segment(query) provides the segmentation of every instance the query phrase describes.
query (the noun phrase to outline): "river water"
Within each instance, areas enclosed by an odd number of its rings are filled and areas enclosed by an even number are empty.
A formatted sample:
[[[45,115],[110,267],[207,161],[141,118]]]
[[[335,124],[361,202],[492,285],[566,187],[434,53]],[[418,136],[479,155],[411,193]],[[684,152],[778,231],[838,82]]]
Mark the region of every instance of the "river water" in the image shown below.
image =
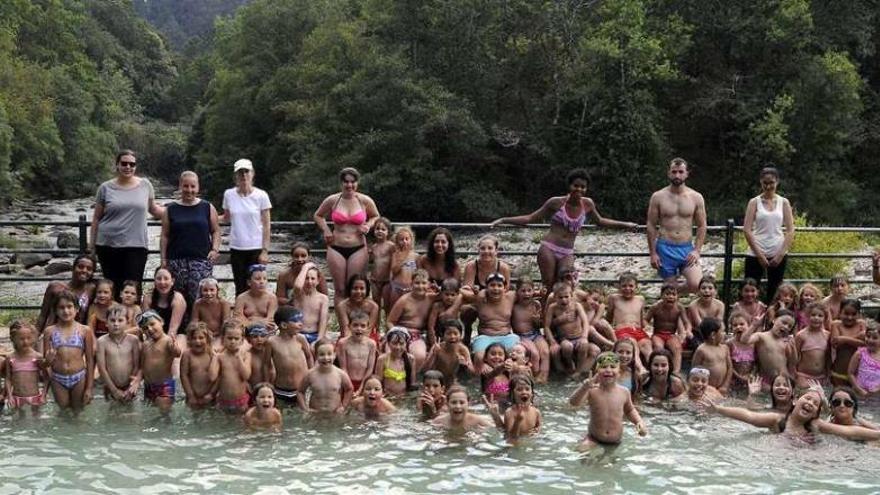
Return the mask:
[[[880,479],[877,475],[879,448],[822,435],[816,445],[795,444],[781,436],[690,409],[671,410],[650,406],[640,406],[650,431],[647,437],[639,438],[629,424],[622,445],[582,454],[573,450],[587,430],[587,412],[569,408],[566,399],[577,384],[557,382],[539,388],[538,396],[545,423],[542,433],[515,446],[508,445],[496,431],[454,438],[418,419],[411,402],[401,404],[403,409],[384,421],[367,421],[355,415],[334,419],[305,417],[298,411],[285,409],[282,433],[256,433],[244,431],[238,418],[214,411],[190,412],[179,400],[168,418],[140,402],[129,408],[112,407],[99,397],[79,417],[59,416],[53,405],[46,406],[39,417],[0,416],[0,456],[5,462],[0,474],[0,494],[47,493],[445,493],[499,494],[512,493],[691,493],[695,494],[750,493],[828,493],[863,494],[880,492]],[[862,414],[878,420],[876,406]]]

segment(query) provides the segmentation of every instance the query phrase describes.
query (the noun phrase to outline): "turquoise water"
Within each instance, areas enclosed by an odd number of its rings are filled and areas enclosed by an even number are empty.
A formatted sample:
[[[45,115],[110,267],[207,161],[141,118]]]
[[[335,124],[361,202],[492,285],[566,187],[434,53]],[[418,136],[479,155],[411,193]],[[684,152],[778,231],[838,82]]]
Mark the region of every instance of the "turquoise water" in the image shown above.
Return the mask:
[[[644,405],[639,407],[651,430],[648,436],[640,439],[629,425],[621,447],[584,454],[572,450],[587,430],[587,412],[570,409],[565,402],[575,383],[553,383],[539,389],[539,406],[546,420],[542,434],[511,447],[494,431],[454,439],[420,420],[408,402],[402,412],[384,421],[366,421],[356,416],[332,419],[305,418],[299,411],[285,410],[282,434],[245,432],[238,419],[212,411],[191,412],[179,401],[168,418],[161,417],[157,411],[139,402],[130,408],[111,407],[99,397],[77,418],[59,416],[53,404],[45,407],[40,418],[0,415],[0,460],[0,494],[39,493],[347,493],[540,493],[544,494],[597,493],[880,493],[880,448],[823,436],[817,445],[807,446],[716,416],[708,416],[689,409],[670,410]],[[863,413],[866,418],[877,420],[877,404]]]

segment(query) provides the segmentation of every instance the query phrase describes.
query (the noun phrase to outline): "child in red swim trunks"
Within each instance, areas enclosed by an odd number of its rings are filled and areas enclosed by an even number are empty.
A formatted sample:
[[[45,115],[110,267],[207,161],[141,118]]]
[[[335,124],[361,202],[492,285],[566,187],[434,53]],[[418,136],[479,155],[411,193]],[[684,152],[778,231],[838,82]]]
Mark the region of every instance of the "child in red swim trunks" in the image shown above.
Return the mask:
[[[686,310],[679,302],[677,286],[673,283],[664,283],[661,289],[661,299],[649,309],[645,319],[653,325],[652,345],[654,350],[668,349],[673,355],[673,372],[679,372],[681,368],[682,354],[682,345],[690,336],[691,332]]]
[[[644,321],[643,314],[645,306],[645,301],[644,297],[636,293],[638,283],[636,275],[630,272],[625,272],[618,277],[618,292],[610,296],[608,302],[608,318],[615,330],[615,336],[617,340],[630,339],[636,343],[645,361],[652,352],[651,342],[644,330]]]

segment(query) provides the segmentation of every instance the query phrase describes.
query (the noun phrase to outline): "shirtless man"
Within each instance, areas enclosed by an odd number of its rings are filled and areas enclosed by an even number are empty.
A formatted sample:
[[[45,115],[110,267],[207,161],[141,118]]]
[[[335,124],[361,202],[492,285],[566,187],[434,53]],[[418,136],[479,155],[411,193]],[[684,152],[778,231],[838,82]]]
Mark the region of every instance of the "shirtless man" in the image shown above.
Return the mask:
[[[689,172],[689,167],[686,161],[680,158],[674,158],[669,164],[668,175],[670,185],[654,193],[650,199],[647,216],[647,237],[652,267],[658,270],[660,277],[665,279],[675,277],[680,273],[686,278],[686,286],[681,288],[693,292],[697,291],[701,275],[699,260],[707,229],[706,211],[703,196],[685,185]],[[696,241],[693,240],[692,229],[696,224]]]
[[[359,392],[363,381],[371,375],[375,367],[377,356],[377,347],[375,342],[367,337],[368,327],[370,318],[368,314],[356,309],[351,315],[349,326],[351,334],[338,340],[337,345],[340,366],[349,376],[355,393]]]
[[[618,277],[618,293],[610,295],[608,302],[608,319],[614,328],[615,336],[617,340],[628,338],[634,341],[639,348],[643,360],[646,362],[652,351],[652,343],[644,329],[644,320],[643,316],[646,303],[644,297],[636,293],[637,281],[636,275],[630,272],[625,272]]]
[[[131,401],[136,395],[140,384],[140,343],[137,337],[126,332],[128,325],[127,316],[125,307],[114,303],[107,312],[107,321],[109,333],[98,339],[96,346],[96,357],[97,367],[104,384],[104,390],[105,398],[125,402]]]
[[[249,275],[248,283],[249,289],[236,297],[234,314],[248,323],[263,322],[271,331],[276,328],[273,320],[274,314],[277,309],[277,298],[267,290],[267,283],[266,265],[255,264],[248,267]]]
[[[303,316],[303,328],[301,333],[311,345],[326,336],[329,311],[329,297],[318,291],[318,284],[320,276],[320,272],[314,263],[308,262],[302,268],[294,283],[294,297],[293,306],[301,311]]]
[[[312,356],[309,344],[305,337],[299,334],[303,327],[303,317],[302,312],[290,306],[283,306],[275,313],[275,322],[279,329],[279,334],[270,338],[267,343],[267,355],[264,364],[266,368],[265,373],[268,381],[273,384],[277,406],[287,405],[294,406],[297,401],[297,391],[312,364]]]
[[[506,291],[507,281],[504,275],[498,272],[493,272],[486,277],[487,288],[475,295],[462,291],[463,300],[474,305],[477,311],[479,322],[478,336],[472,340],[471,346],[474,356],[473,366],[478,370],[482,369],[484,352],[489,345],[496,342],[501,343],[508,351],[520,341],[519,336],[514,333],[511,324],[511,320],[516,297],[515,291]]]
[[[426,270],[417,268],[412,277],[412,290],[399,298],[395,303],[386,319],[387,329],[397,326],[405,327],[409,330],[410,336],[409,352],[413,355],[413,363],[414,373],[418,373],[427,357],[427,347],[424,339],[427,335],[427,325],[434,298],[428,295],[429,276]]]
[[[317,355],[317,365],[311,369],[303,380],[298,390],[297,399],[302,409],[307,412],[317,412],[341,414],[347,409],[352,397],[352,386],[351,381],[345,372],[333,364],[336,357],[333,343],[327,340],[320,340],[314,344]],[[310,391],[309,400],[306,404],[306,391]]]

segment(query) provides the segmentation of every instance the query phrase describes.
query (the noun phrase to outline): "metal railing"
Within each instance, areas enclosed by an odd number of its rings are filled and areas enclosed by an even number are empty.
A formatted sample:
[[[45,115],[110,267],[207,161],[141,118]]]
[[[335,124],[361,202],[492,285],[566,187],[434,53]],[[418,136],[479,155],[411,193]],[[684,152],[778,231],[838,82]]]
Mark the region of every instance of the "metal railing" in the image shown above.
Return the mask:
[[[724,235],[723,252],[703,252],[702,258],[723,258],[721,285],[721,298],[726,308],[730,308],[733,291],[733,261],[747,257],[745,252],[735,252],[735,233],[743,231],[741,226],[736,226],[733,219],[728,219],[725,225],[707,227],[707,233]],[[75,256],[87,251],[87,238],[90,222],[85,215],[80,215],[76,221],[0,221],[0,227],[57,226],[78,228],[78,249],[31,248],[19,249],[0,248],[0,254],[49,254],[54,257]],[[489,230],[491,225],[483,223],[412,222],[396,222],[396,224],[422,229],[441,227],[457,230]],[[870,259],[872,254],[858,253],[797,253],[789,252],[788,259]],[[797,232],[848,232],[880,234],[880,227],[796,227]],[[649,257],[649,252],[575,252],[577,258]],[[69,276],[56,276],[0,276],[0,282],[45,282],[69,280]],[[273,231],[303,228],[315,229],[313,221],[272,221]],[[4,304],[0,301],[0,310],[37,310],[41,306],[32,304]],[[616,278],[589,278],[584,281],[596,284],[613,284],[617,282]],[[501,252],[505,256],[534,256],[536,251],[505,251]],[[827,283],[827,279],[785,279],[793,283]],[[872,279],[855,278],[850,280],[851,284],[873,284]],[[640,279],[640,283],[655,284],[663,283],[661,278]],[[326,254],[326,248],[310,249],[312,255],[320,257]],[[289,254],[289,249],[270,249],[269,255]],[[458,250],[457,255],[468,256],[477,255],[478,251]],[[529,224],[520,228],[548,228],[549,224]],[[584,230],[596,230],[596,225],[584,226]],[[148,222],[151,227],[161,226],[160,222]],[[221,282],[232,282],[231,278],[217,278]],[[159,254],[158,250],[152,249],[150,255]],[[638,226],[637,230],[644,231],[646,226]],[[151,278],[145,276],[144,281],[149,282]],[[224,249],[221,253],[229,252]]]

